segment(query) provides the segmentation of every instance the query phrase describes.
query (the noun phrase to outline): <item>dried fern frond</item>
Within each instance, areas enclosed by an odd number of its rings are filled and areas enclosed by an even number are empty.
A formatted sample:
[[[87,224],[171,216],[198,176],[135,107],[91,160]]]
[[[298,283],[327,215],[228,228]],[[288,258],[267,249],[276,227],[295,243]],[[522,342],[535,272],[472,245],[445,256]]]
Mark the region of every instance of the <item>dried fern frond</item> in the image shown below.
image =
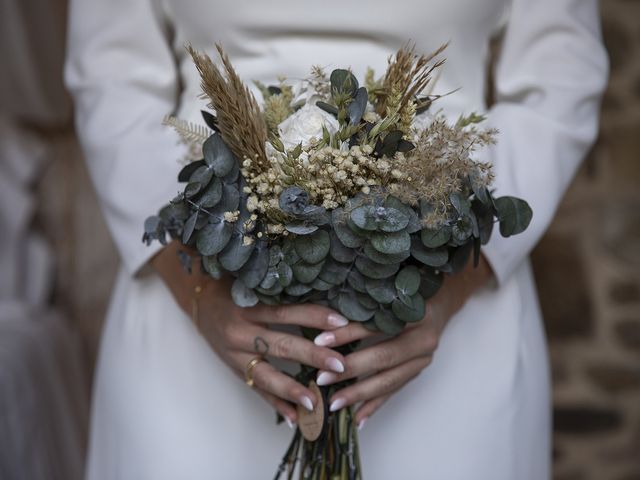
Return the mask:
[[[249,158],[254,164],[255,170],[264,171],[268,166],[265,150],[265,143],[267,139],[267,129],[255,97],[238,76],[221,46],[217,44],[216,48],[222,61],[226,78],[208,55],[199,53],[190,44],[186,47],[194,62],[201,76],[201,88],[210,101],[210,107],[216,111],[220,132],[226,144],[238,159]]]
[[[162,124],[173,128],[180,137],[182,142],[188,145],[194,145],[201,148],[206,139],[211,135],[212,131],[205,126],[184,120],[171,115],[166,115],[163,120]]]

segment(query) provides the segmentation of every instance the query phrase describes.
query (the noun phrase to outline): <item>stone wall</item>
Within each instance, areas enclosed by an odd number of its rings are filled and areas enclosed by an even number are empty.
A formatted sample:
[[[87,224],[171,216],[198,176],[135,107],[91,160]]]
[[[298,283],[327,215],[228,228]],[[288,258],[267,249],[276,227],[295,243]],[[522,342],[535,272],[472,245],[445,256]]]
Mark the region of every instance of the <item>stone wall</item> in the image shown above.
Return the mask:
[[[553,369],[554,397],[556,480],[640,480],[640,2],[631,0],[603,0],[601,4],[603,19],[603,32],[611,63],[611,78],[603,104],[600,137],[564,200],[552,226],[533,254],[533,263],[549,338]]]

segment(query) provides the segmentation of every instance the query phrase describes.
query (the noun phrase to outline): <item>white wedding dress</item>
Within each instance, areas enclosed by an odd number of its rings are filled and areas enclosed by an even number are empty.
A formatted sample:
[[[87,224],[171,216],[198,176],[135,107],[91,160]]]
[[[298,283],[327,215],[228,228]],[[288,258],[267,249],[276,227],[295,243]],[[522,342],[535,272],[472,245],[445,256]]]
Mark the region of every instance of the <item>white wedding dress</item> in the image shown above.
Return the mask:
[[[293,80],[306,76],[312,63],[331,68],[350,66],[361,79],[368,65],[383,73],[388,56],[410,39],[424,53],[450,40],[446,65],[436,85],[436,94],[461,89],[435,104],[453,119],[463,112],[484,112],[489,38],[501,25],[507,28],[495,75],[496,104],[488,110],[489,123],[500,129],[499,144],[480,155],[495,165],[497,194],[513,194],[529,200],[535,214],[527,233],[504,241],[497,233],[484,252],[496,272],[497,284],[476,294],[447,327],[432,364],[376,413],[361,432],[362,458],[366,480],[545,480],[550,476],[550,390],[544,335],[527,256],[550,222],[560,198],[596,134],[599,99],[607,78],[607,61],[600,39],[597,0],[402,0],[396,1],[204,0],[72,0],[66,80],[76,101],[78,130],[98,194],[123,260],[103,336],[94,389],[87,477],[91,480],[236,479],[257,480],[271,478],[293,432],[284,425],[276,426],[274,412],[215,356],[160,280],[143,265],[158,248],[141,244],[143,221],[179,191],[176,176],[183,153],[174,135],[159,123],[169,112],[200,122],[199,78],[183,47],[186,41],[213,54],[213,42],[221,42],[242,78],[274,84],[279,73]]]

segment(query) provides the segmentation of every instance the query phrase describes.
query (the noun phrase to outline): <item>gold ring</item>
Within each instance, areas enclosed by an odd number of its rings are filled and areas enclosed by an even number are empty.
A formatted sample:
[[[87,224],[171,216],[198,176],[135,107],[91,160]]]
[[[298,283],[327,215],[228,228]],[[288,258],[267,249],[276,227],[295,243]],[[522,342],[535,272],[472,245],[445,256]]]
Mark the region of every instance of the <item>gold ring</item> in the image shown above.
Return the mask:
[[[253,387],[254,383],[253,375],[252,374],[253,370],[258,363],[265,361],[265,358],[258,356],[260,357],[255,357],[250,360],[247,365],[245,369],[245,382],[249,387]]]

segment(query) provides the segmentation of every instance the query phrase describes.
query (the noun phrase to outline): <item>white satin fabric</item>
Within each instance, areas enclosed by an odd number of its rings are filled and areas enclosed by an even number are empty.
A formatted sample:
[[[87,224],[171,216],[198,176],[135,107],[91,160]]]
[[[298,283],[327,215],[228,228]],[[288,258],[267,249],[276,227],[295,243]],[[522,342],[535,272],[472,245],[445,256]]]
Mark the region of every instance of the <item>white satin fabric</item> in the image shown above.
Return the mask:
[[[507,31],[496,74],[497,103],[488,112],[489,122],[502,130],[498,144],[481,155],[496,166],[498,194],[514,194],[527,199],[536,213],[527,233],[504,242],[497,234],[484,251],[496,273],[499,285],[477,293],[447,327],[432,365],[393,398],[367,424],[361,435],[366,479],[507,480],[537,480],[549,478],[550,432],[548,369],[544,338],[527,255],[545,230],[564,191],[596,133],[599,101],[607,76],[607,60],[601,44],[596,0],[462,0],[335,2],[165,0],[77,0],[72,3],[66,79],[76,101],[78,130],[104,210],[124,263],[106,324],[95,385],[88,475],[90,479],[269,479],[292,433],[285,426],[275,427],[273,412],[221,363],[177,306],[157,276],[140,269],[158,247],[145,248],[140,241],[142,221],[178,190],[175,178],[181,150],[173,136],[158,124],[163,115],[172,111],[184,118],[199,121],[199,77],[183,49],[185,41],[212,53],[213,42],[221,41],[242,78],[274,83],[279,73],[293,79],[306,76],[311,63],[331,68],[350,66],[359,77],[369,65],[382,73],[388,56],[410,39],[425,53],[450,40],[446,66],[437,84],[436,93],[462,88],[438,104],[453,119],[463,112],[486,111],[484,100],[488,39],[503,22]]]

